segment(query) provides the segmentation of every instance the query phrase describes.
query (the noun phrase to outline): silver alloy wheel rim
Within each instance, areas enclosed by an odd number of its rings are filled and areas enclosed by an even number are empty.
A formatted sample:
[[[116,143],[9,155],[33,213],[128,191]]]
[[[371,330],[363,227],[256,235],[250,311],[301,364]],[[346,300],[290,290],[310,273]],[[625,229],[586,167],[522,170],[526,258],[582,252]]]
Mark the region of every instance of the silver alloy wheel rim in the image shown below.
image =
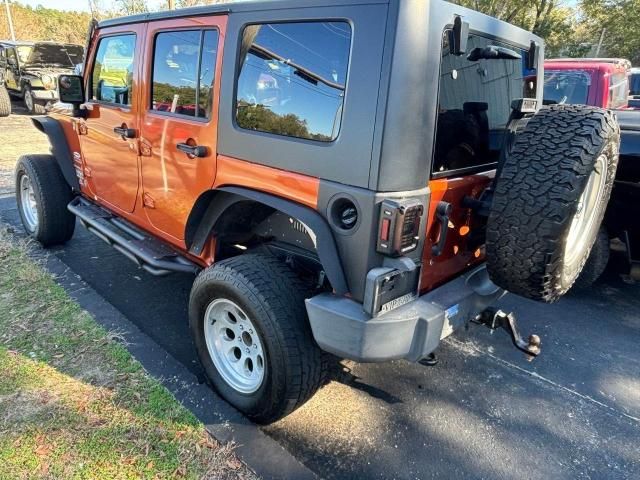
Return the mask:
[[[586,187],[579,200],[577,209],[572,220],[566,242],[564,257],[564,265],[574,265],[576,261],[581,260],[584,254],[586,244],[592,235],[588,235],[596,230],[594,224],[597,220],[602,198],[605,190],[607,177],[607,158],[605,154],[601,154],[597,159],[592,173],[590,175]]]
[[[33,98],[30,90],[25,90],[24,96],[25,104],[30,112],[31,111],[33,110],[34,103],[33,102]]]
[[[228,385],[240,393],[247,394],[253,393],[259,389],[264,379],[265,367],[265,355],[261,340],[254,325],[242,309],[234,302],[225,298],[220,298],[211,302],[207,308],[205,314],[204,335],[209,354],[218,372]]]
[[[37,204],[35,194],[32,185],[28,176],[25,174],[20,178],[20,183],[21,208],[25,222],[30,231],[35,231],[38,225],[38,221]]]

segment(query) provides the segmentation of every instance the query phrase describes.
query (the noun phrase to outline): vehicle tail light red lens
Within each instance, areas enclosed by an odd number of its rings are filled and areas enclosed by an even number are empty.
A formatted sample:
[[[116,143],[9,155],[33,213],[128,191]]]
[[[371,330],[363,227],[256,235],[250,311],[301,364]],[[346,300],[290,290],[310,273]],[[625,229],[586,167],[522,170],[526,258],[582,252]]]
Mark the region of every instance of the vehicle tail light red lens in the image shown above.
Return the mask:
[[[419,244],[421,219],[425,209],[418,199],[398,200],[390,200],[388,199],[382,202],[379,223],[377,245],[377,252],[391,256],[399,256],[404,255],[416,249]]]

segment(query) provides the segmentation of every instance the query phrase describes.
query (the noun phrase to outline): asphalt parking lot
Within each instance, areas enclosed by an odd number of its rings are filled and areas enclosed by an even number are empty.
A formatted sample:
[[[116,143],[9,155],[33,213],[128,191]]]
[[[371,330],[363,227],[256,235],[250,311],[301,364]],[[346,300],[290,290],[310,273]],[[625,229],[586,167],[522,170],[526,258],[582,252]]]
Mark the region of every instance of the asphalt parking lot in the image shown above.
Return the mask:
[[[348,362],[334,366],[331,382],[297,412],[264,430],[319,476],[332,479],[375,478],[419,479],[436,477],[455,478],[640,478],[640,347],[640,286],[621,276],[622,266],[614,261],[602,280],[589,291],[572,294],[553,305],[541,305],[512,296],[505,297],[501,307],[516,312],[524,334],[537,333],[542,337],[542,355],[530,363],[513,347],[507,334],[473,326],[445,341],[438,350],[439,364],[433,368],[399,361],[385,364],[359,364]],[[177,275],[164,278],[152,277],[78,226],[75,237],[65,246],[51,252],[123,314],[193,372],[201,375],[188,334],[186,307],[192,277]],[[13,197],[0,198],[0,220],[20,229]],[[36,131],[23,121],[10,135],[21,135],[23,146]]]

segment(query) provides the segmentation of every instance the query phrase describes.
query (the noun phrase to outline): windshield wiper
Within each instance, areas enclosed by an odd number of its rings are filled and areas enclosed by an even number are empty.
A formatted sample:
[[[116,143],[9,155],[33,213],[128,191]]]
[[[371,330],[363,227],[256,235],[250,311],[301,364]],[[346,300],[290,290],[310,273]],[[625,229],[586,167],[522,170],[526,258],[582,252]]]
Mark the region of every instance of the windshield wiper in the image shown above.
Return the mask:
[[[522,58],[522,56],[513,50],[503,47],[492,45],[485,47],[475,47],[467,56],[467,60],[472,61],[477,61],[481,59],[491,60],[496,59],[508,59],[517,60]]]

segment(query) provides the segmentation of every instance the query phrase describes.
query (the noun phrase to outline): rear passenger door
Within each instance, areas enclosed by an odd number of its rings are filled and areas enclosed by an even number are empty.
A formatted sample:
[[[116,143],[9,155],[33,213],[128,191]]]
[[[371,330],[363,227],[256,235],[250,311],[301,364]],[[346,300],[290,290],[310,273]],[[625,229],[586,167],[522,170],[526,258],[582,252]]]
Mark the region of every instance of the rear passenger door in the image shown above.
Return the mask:
[[[191,19],[175,19],[149,23],[145,49],[147,53],[143,75],[147,85],[143,102],[141,151],[141,164],[144,211],[149,221],[156,229],[178,240],[183,240],[187,219],[196,200],[203,192],[211,188],[215,179],[219,78],[222,39],[226,23],[226,15]]]

